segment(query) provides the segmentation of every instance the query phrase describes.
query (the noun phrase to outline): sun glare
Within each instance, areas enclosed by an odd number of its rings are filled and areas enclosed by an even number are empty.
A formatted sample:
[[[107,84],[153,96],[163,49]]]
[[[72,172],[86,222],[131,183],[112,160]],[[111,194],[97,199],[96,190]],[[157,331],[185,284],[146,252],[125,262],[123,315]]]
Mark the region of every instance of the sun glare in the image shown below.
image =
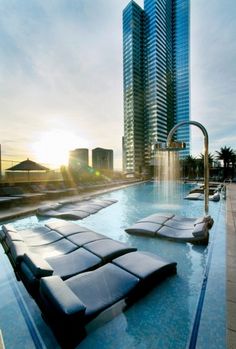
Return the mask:
[[[62,165],[67,165],[68,163],[69,151],[75,148],[80,146],[78,143],[78,138],[69,132],[59,130],[57,131],[52,131],[44,133],[39,140],[32,145],[33,151],[36,161],[46,164],[54,168],[60,167]]]

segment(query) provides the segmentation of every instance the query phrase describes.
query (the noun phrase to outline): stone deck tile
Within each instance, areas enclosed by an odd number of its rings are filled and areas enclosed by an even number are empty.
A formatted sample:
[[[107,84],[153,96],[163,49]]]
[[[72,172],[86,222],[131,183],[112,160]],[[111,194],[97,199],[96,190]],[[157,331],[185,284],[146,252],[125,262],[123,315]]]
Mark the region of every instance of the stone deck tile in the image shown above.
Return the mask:
[[[227,349],[236,349],[236,184],[231,184],[227,186]]]

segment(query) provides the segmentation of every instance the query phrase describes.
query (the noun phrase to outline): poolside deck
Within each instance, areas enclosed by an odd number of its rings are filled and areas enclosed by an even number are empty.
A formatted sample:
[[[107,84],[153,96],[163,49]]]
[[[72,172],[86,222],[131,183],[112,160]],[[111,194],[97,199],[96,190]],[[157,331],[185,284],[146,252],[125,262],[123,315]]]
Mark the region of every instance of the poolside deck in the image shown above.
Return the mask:
[[[44,199],[39,202],[35,203],[25,203],[25,204],[9,208],[0,208],[0,222],[5,221],[24,216],[35,214],[39,206],[49,204],[57,203],[58,201],[62,202],[82,200],[88,197],[92,197],[101,194],[116,190],[132,185],[134,185],[143,181],[137,180],[132,181],[127,181],[127,183],[123,183],[119,185],[115,184],[108,187],[99,188],[91,186],[87,189],[77,195],[71,195],[73,196],[68,195],[63,198],[48,199]]]
[[[228,349],[232,349],[236,348],[236,184],[229,184],[227,188],[227,310],[228,314],[227,325],[227,345]]]

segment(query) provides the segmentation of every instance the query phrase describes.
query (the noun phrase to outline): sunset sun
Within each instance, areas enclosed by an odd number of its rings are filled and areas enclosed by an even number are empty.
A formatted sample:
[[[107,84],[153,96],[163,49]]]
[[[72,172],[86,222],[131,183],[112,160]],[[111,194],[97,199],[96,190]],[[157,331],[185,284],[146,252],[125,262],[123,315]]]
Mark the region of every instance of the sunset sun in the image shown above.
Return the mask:
[[[40,138],[40,139],[33,144],[32,147],[33,152],[37,161],[48,165],[54,168],[56,168],[62,165],[67,165],[68,161],[69,151],[77,146],[78,139],[74,135],[66,131],[59,130],[55,131],[45,132]]]

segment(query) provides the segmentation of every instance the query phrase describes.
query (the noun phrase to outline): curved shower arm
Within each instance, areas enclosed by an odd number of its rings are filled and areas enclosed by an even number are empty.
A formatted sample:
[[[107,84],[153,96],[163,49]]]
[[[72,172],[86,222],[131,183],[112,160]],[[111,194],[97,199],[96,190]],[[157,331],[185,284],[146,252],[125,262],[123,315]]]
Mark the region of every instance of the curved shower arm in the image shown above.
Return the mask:
[[[174,126],[169,133],[167,139],[167,147],[171,147],[171,140],[174,134],[178,128],[184,125],[194,125],[201,129],[202,132],[204,136],[204,193],[205,209],[205,213],[207,216],[209,209],[209,166],[208,151],[208,147],[209,141],[208,134],[204,126],[198,122],[194,121],[183,121]]]

